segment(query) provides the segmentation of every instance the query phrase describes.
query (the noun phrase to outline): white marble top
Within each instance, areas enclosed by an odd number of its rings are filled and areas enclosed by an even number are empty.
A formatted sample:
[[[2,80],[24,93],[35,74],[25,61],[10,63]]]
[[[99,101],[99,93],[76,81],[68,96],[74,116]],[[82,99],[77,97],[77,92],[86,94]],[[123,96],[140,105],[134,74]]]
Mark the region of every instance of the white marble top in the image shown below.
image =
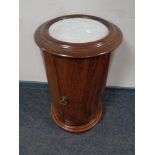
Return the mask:
[[[56,22],[50,26],[49,30],[49,34],[54,38],[58,40],[73,43],[83,43],[96,41],[102,38],[103,38],[108,35],[109,31],[107,27],[102,23],[92,19],[80,18],[67,18],[69,19],[64,19],[57,22]]]

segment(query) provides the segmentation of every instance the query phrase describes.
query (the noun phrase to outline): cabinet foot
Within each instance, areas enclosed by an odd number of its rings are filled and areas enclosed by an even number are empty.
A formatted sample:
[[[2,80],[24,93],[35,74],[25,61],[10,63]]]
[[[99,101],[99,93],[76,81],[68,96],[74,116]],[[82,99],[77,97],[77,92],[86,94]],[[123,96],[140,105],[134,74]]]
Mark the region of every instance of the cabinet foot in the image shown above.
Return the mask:
[[[98,112],[94,118],[92,119],[86,124],[78,126],[74,126],[66,124],[60,120],[56,113],[55,112],[54,108],[52,106],[51,109],[51,114],[53,119],[56,123],[57,125],[69,132],[77,133],[82,132],[84,132],[90,129],[96,125],[99,121],[100,120],[103,113],[104,112],[102,108],[102,104],[101,103],[101,107],[100,107]]]

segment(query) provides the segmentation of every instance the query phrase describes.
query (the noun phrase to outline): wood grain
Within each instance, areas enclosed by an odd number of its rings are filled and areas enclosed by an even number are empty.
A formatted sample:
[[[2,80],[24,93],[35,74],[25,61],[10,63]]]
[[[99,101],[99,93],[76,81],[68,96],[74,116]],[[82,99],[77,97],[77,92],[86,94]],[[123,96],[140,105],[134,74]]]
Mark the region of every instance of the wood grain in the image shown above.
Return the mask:
[[[121,43],[122,39],[122,34],[119,28],[113,24],[103,19],[97,17],[85,15],[70,15],[56,18],[41,25],[37,30],[35,34],[35,40],[36,42],[43,52],[44,59],[45,63],[49,87],[51,91],[53,98],[51,109],[51,113],[53,118],[58,125],[64,129],[71,132],[83,132],[88,130],[94,126],[100,119],[104,110],[104,107],[102,101],[102,93],[104,90],[106,83],[111,52]],[[75,17],[90,18],[99,21],[103,23],[108,27],[110,32],[108,36],[100,40],[94,42],[84,43],[69,43],[56,40],[50,36],[47,32],[50,25],[55,22],[62,19],[67,18],[71,18]]]

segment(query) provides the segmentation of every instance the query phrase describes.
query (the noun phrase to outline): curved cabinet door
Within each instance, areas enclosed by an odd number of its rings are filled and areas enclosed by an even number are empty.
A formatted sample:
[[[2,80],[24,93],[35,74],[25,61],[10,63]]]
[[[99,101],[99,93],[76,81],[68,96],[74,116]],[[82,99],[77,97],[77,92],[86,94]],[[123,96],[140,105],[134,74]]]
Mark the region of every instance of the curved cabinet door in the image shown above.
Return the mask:
[[[106,82],[108,68],[110,55],[109,53],[102,56],[81,59],[79,58],[66,58],[57,56],[44,52],[44,55],[46,67],[49,86],[52,93],[53,99],[53,107],[59,116],[61,120],[67,124],[75,125],[79,125],[84,124],[88,122],[95,116],[99,109],[101,105],[100,98],[101,98],[101,94]]]

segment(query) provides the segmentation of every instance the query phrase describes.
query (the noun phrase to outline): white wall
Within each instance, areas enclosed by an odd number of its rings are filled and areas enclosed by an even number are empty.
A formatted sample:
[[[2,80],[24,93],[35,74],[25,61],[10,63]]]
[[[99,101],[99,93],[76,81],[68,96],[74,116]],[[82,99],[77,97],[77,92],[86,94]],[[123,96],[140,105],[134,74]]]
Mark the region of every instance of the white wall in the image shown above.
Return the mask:
[[[134,87],[135,68],[134,67],[135,60],[134,45],[134,0],[20,0],[20,55],[19,53],[20,59],[20,75],[19,79],[23,81],[36,81],[47,82],[45,71],[41,55],[38,48],[34,42],[33,37],[35,31],[38,26],[44,22],[58,16],[75,13],[95,15],[106,19],[114,23],[119,26],[123,33],[124,39],[121,45],[113,54],[108,77],[107,86]]]

